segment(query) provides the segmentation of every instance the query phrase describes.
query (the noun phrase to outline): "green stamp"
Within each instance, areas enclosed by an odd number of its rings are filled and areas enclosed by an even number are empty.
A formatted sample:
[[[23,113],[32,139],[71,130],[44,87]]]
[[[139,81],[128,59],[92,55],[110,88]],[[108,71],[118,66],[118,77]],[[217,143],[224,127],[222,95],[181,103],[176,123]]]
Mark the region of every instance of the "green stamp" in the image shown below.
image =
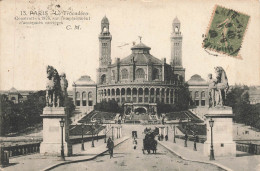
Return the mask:
[[[249,22],[250,16],[247,15],[239,12],[216,5],[212,15],[210,23],[207,32],[203,41],[203,48],[230,56],[240,58],[239,52],[241,48],[244,36]]]

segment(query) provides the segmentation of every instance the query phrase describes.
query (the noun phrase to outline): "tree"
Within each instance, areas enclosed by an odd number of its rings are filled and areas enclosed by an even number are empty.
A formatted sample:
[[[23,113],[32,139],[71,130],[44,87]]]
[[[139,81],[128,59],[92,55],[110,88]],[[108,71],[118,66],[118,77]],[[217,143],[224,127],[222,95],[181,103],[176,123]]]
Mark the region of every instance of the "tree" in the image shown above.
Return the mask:
[[[187,110],[189,106],[189,104],[191,100],[190,93],[189,94],[188,84],[184,84],[182,85],[181,85],[178,91],[178,99],[176,103],[176,107],[178,111],[185,110]]]
[[[75,106],[72,99],[68,97],[67,96],[64,100],[65,111],[67,116],[69,120],[69,123],[73,123],[72,122],[70,119],[71,118],[73,113],[75,110]]]
[[[7,96],[3,94],[4,95],[0,94],[1,101],[0,110],[0,134],[1,136],[5,135],[5,132],[7,132],[11,125],[10,123],[11,121],[10,122],[11,118],[10,120],[12,113],[13,115],[13,110],[12,105],[13,107],[13,102],[8,100]]]
[[[108,101],[103,101],[101,102],[96,104],[95,106],[95,110],[97,110],[107,112],[119,113],[123,113],[124,109],[123,106],[125,105],[119,106],[118,103],[114,100],[110,100],[107,102]]]
[[[258,126],[260,122],[259,120],[260,112],[260,106],[259,104],[253,105],[251,105],[249,99],[249,95],[248,90],[249,90],[248,86],[245,86],[235,85],[229,92],[227,95],[226,105],[229,106],[231,106],[235,115],[234,120],[236,122],[241,123],[254,127],[260,128]]]

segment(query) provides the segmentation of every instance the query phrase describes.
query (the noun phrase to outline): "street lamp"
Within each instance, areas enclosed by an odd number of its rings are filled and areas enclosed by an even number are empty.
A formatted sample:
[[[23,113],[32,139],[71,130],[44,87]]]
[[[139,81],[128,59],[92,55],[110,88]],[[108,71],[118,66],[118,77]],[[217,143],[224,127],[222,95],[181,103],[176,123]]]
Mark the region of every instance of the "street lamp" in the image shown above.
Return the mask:
[[[82,143],[81,150],[84,151],[85,150],[84,147],[84,141],[83,134],[83,130],[85,126],[82,122],[81,127],[82,139]]]
[[[94,136],[93,138],[94,131],[94,127],[93,122],[91,126],[92,134],[92,147],[94,147]]]
[[[59,158],[63,161],[65,161],[64,151],[63,138],[63,128],[65,124],[65,122],[63,118],[62,117],[60,121],[61,133],[61,158]]]
[[[211,128],[211,143],[210,156],[210,160],[215,160],[214,156],[213,143],[213,136],[212,129],[214,124],[214,120],[212,120],[212,117],[209,121],[209,124]]]

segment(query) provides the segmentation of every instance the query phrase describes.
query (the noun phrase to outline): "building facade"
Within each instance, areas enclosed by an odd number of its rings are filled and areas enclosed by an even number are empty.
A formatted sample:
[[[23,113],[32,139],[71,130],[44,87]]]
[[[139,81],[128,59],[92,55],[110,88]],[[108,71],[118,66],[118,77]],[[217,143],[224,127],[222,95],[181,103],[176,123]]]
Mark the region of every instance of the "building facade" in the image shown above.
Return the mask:
[[[91,80],[90,76],[86,75],[82,76],[73,84],[73,97],[74,105],[83,112],[88,112],[94,109],[94,105],[95,105],[97,101],[96,100],[97,95],[96,94],[97,90],[97,86],[95,82],[92,80]]]
[[[97,70],[97,80],[96,84],[87,76],[82,76],[79,80],[74,83],[74,101],[75,105],[81,108],[88,108],[102,101],[116,100],[120,104],[124,104],[126,113],[138,111],[152,114],[157,112],[156,104],[159,103],[174,104],[178,99],[178,89],[185,81],[185,69],[182,64],[182,43],[181,24],[177,17],[174,19],[172,25],[172,32],[170,36],[171,44],[171,57],[170,64],[166,63],[166,58],[159,59],[150,54],[151,48],[143,43],[140,36],[140,42],[132,47],[129,55],[121,59],[117,58],[113,64],[111,58],[111,50],[112,36],[109,29],[110,26],[109,21],[105,15],[101,22],[101,31],[98,37],[99,41],[99,66]],[[207,106],[207,99],[206,84],[204,81],[197,83],[202,85],[193,84],[195,78],[192,77],[188,84],[190,85],[191,89],[192,98],[197,106]],[[89,101],[88,92],[92,92],[92,101],[90,104]]]
[[[209,105],[208,92],[208,85],[207,81],[205,81],[200,75],[194,74],[187,82],[189,89],[191,100],[190,106],[202,107],[206,107],[206,109]]]

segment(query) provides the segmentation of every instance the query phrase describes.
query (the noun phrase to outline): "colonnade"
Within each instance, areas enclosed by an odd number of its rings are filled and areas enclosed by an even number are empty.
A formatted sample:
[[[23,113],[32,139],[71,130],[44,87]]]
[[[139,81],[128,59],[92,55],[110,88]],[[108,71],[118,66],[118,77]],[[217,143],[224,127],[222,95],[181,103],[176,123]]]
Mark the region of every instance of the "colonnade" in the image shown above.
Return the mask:
[[[98,94],[100,101],[105,100],[105,101],[114,100],[120,103],[120,104],[129,102],[138,103],[155,103],[160,102],[168,104],[174,104],[178,99],[178,93],[176,88],[168,87],[118,87],[106,88],[108,87],[104,88],[99,88],[98,90]]]

